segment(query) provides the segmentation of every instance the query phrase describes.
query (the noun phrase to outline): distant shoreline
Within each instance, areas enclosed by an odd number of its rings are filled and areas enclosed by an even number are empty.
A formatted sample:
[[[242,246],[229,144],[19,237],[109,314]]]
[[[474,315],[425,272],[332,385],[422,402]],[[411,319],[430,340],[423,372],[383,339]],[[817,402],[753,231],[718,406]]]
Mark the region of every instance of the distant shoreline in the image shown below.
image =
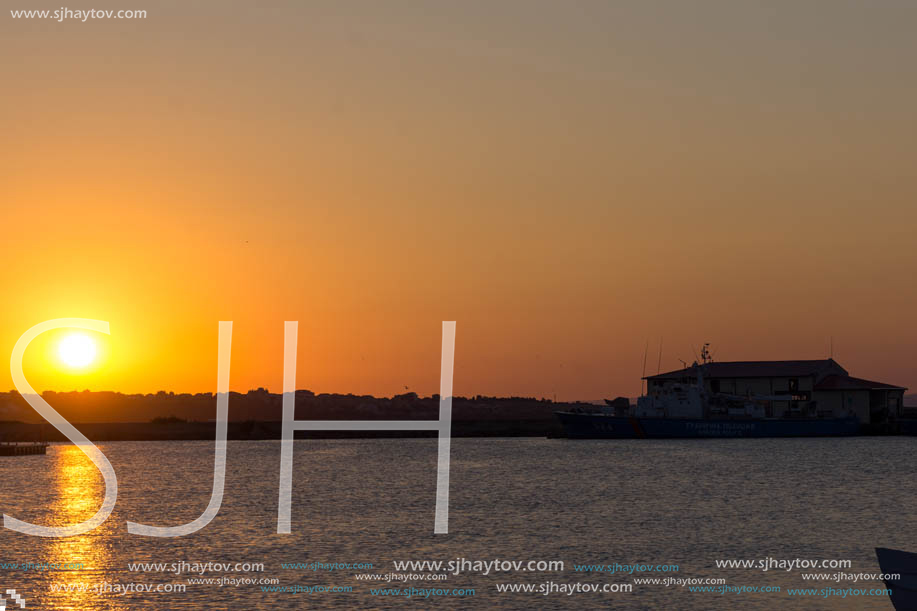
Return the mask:
[[[213,440],[215,436],[215,422],[191,422],[147,423],[128,422],[124,423],[73,423],[92,442],[120,441]],[[562,429],[556,420],[539,418],[526,420],[472,421],[452,421],[452,438],[483,437],[541,437],[562,435]],[[297,431],[296,439],[429,438],[435,438],[436,432],[430,431]],[[3,422],[2,426],[4,441],[24,442],[44,440],[51,442],[68,442],[66,437],[49,425],[15,422]],[[282,423],[278,421],[243,421],[228,423],[227,438],[231,440],[280,440]]]
[[[45,392],[41,397],[92,441],[213,440],[215,435],[216,397],[212,394],[179,394],[162,392],[145,395],[124,395],[117,392]],[[555,411],[595,407],[585,403],[563,403],[527,397],[491,397],[478,395],[471,397],[452,397],[452,437],[538,437],[562,435],[562,427],[554,415]],[[295,420],[386,420],[439,420],[439,396],[423,397],[411,392],[391,397],[345,394],[316,394],[305,389],[295,392]],[[281,439],[282,395],[257,389],[244,393],[229,392],[228,439],[237,440]],[[0,393],[0,441],[35,441],[43,439],[50,441],[66,441],[65,437],[49,425],[43,424],[40,416],[19,393]],[[297,438],[410,438],[435,436],[433,431],[299,431]]]

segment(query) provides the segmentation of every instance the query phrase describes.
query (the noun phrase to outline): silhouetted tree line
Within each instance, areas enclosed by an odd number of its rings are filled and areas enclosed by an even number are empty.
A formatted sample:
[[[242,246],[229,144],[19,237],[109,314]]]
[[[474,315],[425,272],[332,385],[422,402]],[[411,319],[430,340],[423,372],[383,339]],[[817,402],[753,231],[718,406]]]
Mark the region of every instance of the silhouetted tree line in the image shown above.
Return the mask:
[[[178,393],[163,391],[146,394],[125,394],[105,391],[99,392],[82,391],[66,392],[47,391],[41,396],[70,422],[147,422],[194,421],[205,422],[215,419],[216,401],[214,393]],[[437,419],[439,410],[439,396],[421,397],[412,391],[386,398],[369,395],[314,393],[308,390],[296,390],[296,419]],[[479,395],[472,397],[453,397],[453,420],[475,421],[551,419],[555,410],[583,404],[556,403],[550,400],[524,397],[491,397]],[[259,388],[243,393],[229,392],[229,421],[280,421],[282,417],[282,395]],[[38,415],[17,391],[0,394],[0,421],[42,422]]]

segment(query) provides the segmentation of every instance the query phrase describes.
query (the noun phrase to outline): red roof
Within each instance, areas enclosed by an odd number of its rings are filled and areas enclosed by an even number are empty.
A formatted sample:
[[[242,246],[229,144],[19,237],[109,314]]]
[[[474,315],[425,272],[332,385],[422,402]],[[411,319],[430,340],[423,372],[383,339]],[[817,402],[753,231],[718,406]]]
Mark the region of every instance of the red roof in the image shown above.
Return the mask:
[[[905,387],[897,386],[848,376],[836,375],[829,375],[818,382],[815,386],[815,390],[905,390]]]

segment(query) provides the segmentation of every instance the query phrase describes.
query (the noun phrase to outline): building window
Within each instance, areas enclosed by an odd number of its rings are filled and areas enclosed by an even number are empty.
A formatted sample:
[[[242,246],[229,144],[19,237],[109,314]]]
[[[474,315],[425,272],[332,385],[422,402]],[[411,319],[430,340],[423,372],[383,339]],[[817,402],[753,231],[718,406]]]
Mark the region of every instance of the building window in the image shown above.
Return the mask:
[[[799,387],[799,383],[798,379],[793,378],[795,379],[789,379],[788,382],[788,389],[790,393],[795,393],[797,392]]]
[[[710,383],[711,391],[714,393],[719,393],[720,391],[720,380],[711,380]]]

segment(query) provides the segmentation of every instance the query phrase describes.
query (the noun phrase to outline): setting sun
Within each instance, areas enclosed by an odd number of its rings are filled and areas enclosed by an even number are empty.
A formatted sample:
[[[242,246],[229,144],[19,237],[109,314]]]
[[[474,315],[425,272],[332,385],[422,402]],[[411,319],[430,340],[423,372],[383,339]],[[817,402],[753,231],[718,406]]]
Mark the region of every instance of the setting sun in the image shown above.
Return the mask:
[[[90,365],[96,358],[97,350],[95,342],[89,337],[83,334],[72,334],[67,336],[60,342],[58,352],[60,359],[69,366],[81,368]]]

